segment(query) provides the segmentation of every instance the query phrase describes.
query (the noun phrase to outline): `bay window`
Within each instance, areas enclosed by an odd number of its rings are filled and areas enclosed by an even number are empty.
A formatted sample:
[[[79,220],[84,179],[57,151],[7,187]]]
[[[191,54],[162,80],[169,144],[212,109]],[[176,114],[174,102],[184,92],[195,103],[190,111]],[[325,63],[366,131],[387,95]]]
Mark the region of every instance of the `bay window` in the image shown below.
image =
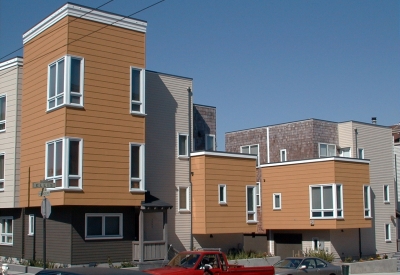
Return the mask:
[[[83,143],[82,139],[74,138],[62,138],[57,140],[46,142],[46,180],[53,180],[56,184],[56,188],[82,188],[82,153]]]
[[[83,94],[84,72],[84,60],[79,57],[75,57],[67,55],[48,66],[48,80],[47,103],[47,110],[51,110],[61,106],[69,105],[70,106],[83,106]]]

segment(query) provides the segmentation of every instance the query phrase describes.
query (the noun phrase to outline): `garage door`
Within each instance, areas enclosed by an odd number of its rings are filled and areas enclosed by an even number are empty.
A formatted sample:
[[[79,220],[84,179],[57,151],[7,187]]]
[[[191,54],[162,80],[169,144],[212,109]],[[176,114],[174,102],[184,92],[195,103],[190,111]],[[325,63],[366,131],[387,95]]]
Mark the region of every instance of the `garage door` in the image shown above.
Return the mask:
[[[275,233],[274,235],[275,251],[275,255],[277,256],[281,256],[282,259],[286,257],[299,256],[302,250],[302,234],[287,234]]]

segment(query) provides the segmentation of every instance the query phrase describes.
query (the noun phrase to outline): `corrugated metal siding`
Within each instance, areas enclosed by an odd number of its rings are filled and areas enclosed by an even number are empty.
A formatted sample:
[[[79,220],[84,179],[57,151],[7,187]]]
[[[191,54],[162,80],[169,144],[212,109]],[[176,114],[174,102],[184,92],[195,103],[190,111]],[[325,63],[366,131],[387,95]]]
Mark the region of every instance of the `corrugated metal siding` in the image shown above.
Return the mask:
[[[395,216],[395,207],[397,202],[395,200],[394,177],[394,164],[393,141],[392,133],[390,128],[383,127],[375,125],[358,123],[354,122],[352,127],[357,129],[358,133],[357,137],[358,148],[364,148],[365,154],[365,158],[371,160],[370,165],[370,177],[371,187],[373,195],[372,200],[374,203],[374,208],[372,213],[374,218],[374,227],[376,247],[376,251],[370,251],[376,253],[389,253],[397,251],[396,233],[396,229],[390,217]],[[390,191],[390,203],[383,203],[383,185],[389,185]],[[385,242],[384,224],[390,224],[391,228],[391,242]],[[372,233],[365,232],[365,242]]]
[[[0,193],[0,204],[2,208],[14,207],[18,205],[19,199],[19,151],[20,147],[19,143],[20,133],[20,107],[18,104],[20,103],[21,93],[22,67],[18,66],[13,66],[13,67],[1,70],[0,83],[0,96],[5,95],[6,97],[6,131],[0,133],[0,153],[4,153],[5,165],[5,176],[4,191]]]
[[[173,209],[168,211],[169,242],[178,250],[185,250],[190,248],[190,239],[191,217],[190,213],[179,213],[178,208],[178,186],[189,186],[189,163],[188,159],[179,159],[177,155],[177,137],[178,133],[189,134],[188,97],[187,88],[192,86],[192,82],[190,79],[150,72],[146,72],[146,185],[146,189],[150,191],[153,195],[173,205]]]

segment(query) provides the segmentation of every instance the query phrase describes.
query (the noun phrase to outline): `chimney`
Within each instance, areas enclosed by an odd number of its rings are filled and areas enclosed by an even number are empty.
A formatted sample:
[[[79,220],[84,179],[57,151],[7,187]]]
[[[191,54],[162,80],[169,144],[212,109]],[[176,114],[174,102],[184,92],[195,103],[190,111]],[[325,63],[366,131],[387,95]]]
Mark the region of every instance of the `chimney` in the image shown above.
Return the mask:
[[[376,117],[372,117],[371,120],[372,124],[376,124],[377,122],[377,121]]]

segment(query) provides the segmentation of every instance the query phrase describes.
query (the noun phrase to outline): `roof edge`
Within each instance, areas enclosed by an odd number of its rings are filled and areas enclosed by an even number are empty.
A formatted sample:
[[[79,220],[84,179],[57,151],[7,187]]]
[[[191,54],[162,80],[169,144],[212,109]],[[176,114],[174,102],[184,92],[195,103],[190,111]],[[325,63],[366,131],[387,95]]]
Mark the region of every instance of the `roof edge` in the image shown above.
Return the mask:
[[[6,61],[0,63],[0,70],[2,70],[15,66],[23,66],[23,58],[21,57],[17,57],[10,59]]]
[[[70,3],[67,3],[44,19],[29,30],[23,34],[23,44],[28,42],[35,37],[62,19],[67,16],[72,16],[93,21],[137,31],[145,33],[146,32],[147,22],[123,16],[103,11],[98,10],[91,8]]]

